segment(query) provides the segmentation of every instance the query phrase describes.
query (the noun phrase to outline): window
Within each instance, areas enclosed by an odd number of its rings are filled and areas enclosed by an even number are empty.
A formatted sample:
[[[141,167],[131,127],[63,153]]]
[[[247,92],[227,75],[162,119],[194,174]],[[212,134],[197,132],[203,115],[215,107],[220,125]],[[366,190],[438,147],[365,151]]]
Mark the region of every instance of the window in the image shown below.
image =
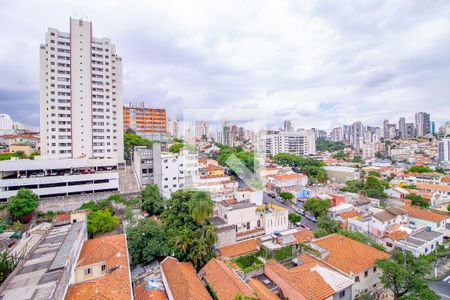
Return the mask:
[[[368,271],[365,271],[364,276],[364,277],[368,277]]]
[[[345,291],[346,290],[342,291],[339,293],[339,297],[341,298],[345,297]]]
[[[355,278],[355,282],[360,282],[359,276],[356,276]]]
[[[374,267],[373,268],[373,272],[376,272],[377,270],[376,266]]]
[[[102,265],[101,268],[102,271],[105,271],[106,269],[106,265]]]
[[[88,268],[84,270],[84,274],[87,275],[92,273],[92,269],[90,268]]]

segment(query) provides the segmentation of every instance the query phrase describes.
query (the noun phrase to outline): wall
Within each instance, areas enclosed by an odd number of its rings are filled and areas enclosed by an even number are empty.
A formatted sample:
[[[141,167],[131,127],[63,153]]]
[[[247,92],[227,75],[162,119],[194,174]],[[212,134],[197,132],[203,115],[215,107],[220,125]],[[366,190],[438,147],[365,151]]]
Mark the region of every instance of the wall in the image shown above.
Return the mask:
[[[103,272],[101,269],[101,266],[106,264],[103,262],[99,263],[98,263],[77,268],[75,268],[75,272],[74,273],[75,277],[74,279],[74,283],[78,283],[99,278],[105,276],[106,274],[106,268]],[[89,268],[91,269],[91,274],[85,274],[84,271]]]
[[[380,283],[379,275],[380,276],[382,271],[378,270],[377,269],[374,273],[374,266],[371,266],[371,267],[367,269],[368,275],[367,277],[364,276],[365,272],[365,271],[359,273],[354,276],[353,277],[354,283],[352,291],[353,291],[353,296],[356,296],[361,292],[367,289],[373,289],[373,285],[376,285]],[[356,282],[356,277],[359,276],[359,282]]]

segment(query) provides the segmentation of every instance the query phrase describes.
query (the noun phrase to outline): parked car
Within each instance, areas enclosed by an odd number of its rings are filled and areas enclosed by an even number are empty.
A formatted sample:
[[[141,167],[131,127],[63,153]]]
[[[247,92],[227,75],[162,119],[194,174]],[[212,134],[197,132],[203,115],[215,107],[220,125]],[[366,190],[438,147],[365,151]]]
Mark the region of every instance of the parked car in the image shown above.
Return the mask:
[[[82,174],[88,174],[91,172],[87,169],[83,169],[85,170],[82,170]]]
[[[281,197],[277,196],[279,197],[276,197],[276,200],[281,203],[285,203],[287,201]]]
[[[301,215],[305,215],[305,211],[299,208],[294,208],[294,211]]]
[[[277,196],[273,193],[268,193],[267,195],[272,198],[275,198]]]
[[[300,227],[307,230],[310,230],[311,228],[305,224],[301,224]]]
[[[302,227],[302,226],[301,222],[294,222],[293,224],[297,227]]]
[[[88,171],[92,174],[93,174],[97,171],[95,169],[91,169]]]
[[[305,214],[305,218],[313,222],[316,222],[316,218],[313,216],[307,213]]]

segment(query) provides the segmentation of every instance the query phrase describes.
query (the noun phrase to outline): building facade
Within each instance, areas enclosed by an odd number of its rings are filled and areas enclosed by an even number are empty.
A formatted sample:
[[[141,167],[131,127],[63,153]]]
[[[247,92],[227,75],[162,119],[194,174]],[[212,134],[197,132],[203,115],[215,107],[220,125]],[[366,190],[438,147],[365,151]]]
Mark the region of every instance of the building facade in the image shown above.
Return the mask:
[[[0,131],[8,130],[12,130],[13,128],[13,122],[11,118],[8,114],[0,114]]]
[[[149,108],[145,106],[144,102],[139,103],[131,103],[127,106],[123,106],[123,128],[125,132],[128,128],[132,130],[137,134],[143,137],[153,140],[159,140],[167,134],[167,129],[166,114],[165,109]]]
[[[431,127],[430,114],[429,114],[425,112],[417,112],[415,115],[415,119],[416,131],[418,137],[424,136],[428,134],[431,134]]]
[[[40,125],[41,151],[42,155],[57,158],[83,158],[114,159],[120,162],[123,160],[122,103],[122,58],[117,55],[115,45],[107,38],[97,38],[92,35],[92,22],[74,19],[70,19],[70,31],[66,33],[50,27],[45,38],[45,44],[40,45]]]
[[[273,156],[279,153],[289,153],[299,155],[308,155],[315,154],[316,151],[315,138],[314,134],[310,131],[302,130],[303,131],[289,132],[282,131],[265,134],[260,135],[258,142],[258,151],[263,154],[269,154]]]

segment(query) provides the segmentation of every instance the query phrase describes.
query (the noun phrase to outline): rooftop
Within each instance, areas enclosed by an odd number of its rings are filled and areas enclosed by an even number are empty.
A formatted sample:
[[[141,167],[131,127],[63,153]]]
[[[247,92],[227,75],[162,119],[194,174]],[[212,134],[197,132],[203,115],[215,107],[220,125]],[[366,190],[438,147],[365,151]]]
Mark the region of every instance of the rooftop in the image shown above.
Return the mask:
[[[171,293],[174,299],[193,300],[212,300],[212,298],[207,291],[198,277],[192,263],[188,262],[180,262],[176,259],[172,257],[166,257],[160,265],[163,273],[163,277],[167,283],[166,290],[168,294]]]
[[[9,278],[9,281],[5,281],[0,294],[0,299],[50,299],[55,296],[56,290],[59,286],[65,290],[64,282],[60,283],[62,276],[70,276],[69,271],[66,267],[73,255],[77,255],[79,249],[76,248],[76,242],[85,238],[86,223],[82,222],[78,222],[73,225],[69,224],[62,226],[52,227],[48,233],[44,235],[26,257],[16,268]]]
[[[402,206],[401,208],[406,211],[409,216],[414,218],[419,219],[425,220],[433,222],[440,222],[450,218],[450,216],[447,216],[439,214],[430,210],[425,209],[414,206]]]
[[[396,208],[392,207],[390,208],[386,208],[386,209],[381,211],[374,214],[373,215],[375,218],[383,222],[396,218],[396,216],[401,215],[405,215],[406,213],[405,211],[399,208]]]
[[[257,252],[260,244],[260,240],[258,239],[251,239],[225,246],[217,248],[220,255],[224,257],[231,258]]]
[[[328,251],[328,255],[324,259],[325,262],[347,274],[351,273],[356,274],[366,270],[374,265],[375,261],[378,259],[388,258],[389,254],[339,234],[332,234],[311,242]]]
[[[306,299],[317,300],[327,299],[336,293],[352,285],[352,280],[340,273],[332,269],[310,255],[303,254],[298,257],[300,263],[298,266],[288,269],[274,260],[269,260],[264,269],[265,274],[269,277],[272,277],[279,286],[281,281],[289,286],[288,287],[295,290]]]
[[[124,234],[106,236],[85,241],[77,262],[76,268],[80,268],[99,263],[105,263],[106,267],[106,275],[98,278],[70,285],[67,291],[66,299],[90,299],[94,294],[100,299],[131,299],[131,284],[126,238]]]
[[[429,190],[443,192],[450,193],[450,186],[448,185],[440,185],[421,183],[416,183],[416,187],[419,189]]]
[[[253,292],[243,280],[221,260],[213,258],[203,267],[199,273],[202,278],[209,284],[217,295],[218,299],[225,300],[235,300],[236,295],[240,295],[249,297],[253,297]]]

